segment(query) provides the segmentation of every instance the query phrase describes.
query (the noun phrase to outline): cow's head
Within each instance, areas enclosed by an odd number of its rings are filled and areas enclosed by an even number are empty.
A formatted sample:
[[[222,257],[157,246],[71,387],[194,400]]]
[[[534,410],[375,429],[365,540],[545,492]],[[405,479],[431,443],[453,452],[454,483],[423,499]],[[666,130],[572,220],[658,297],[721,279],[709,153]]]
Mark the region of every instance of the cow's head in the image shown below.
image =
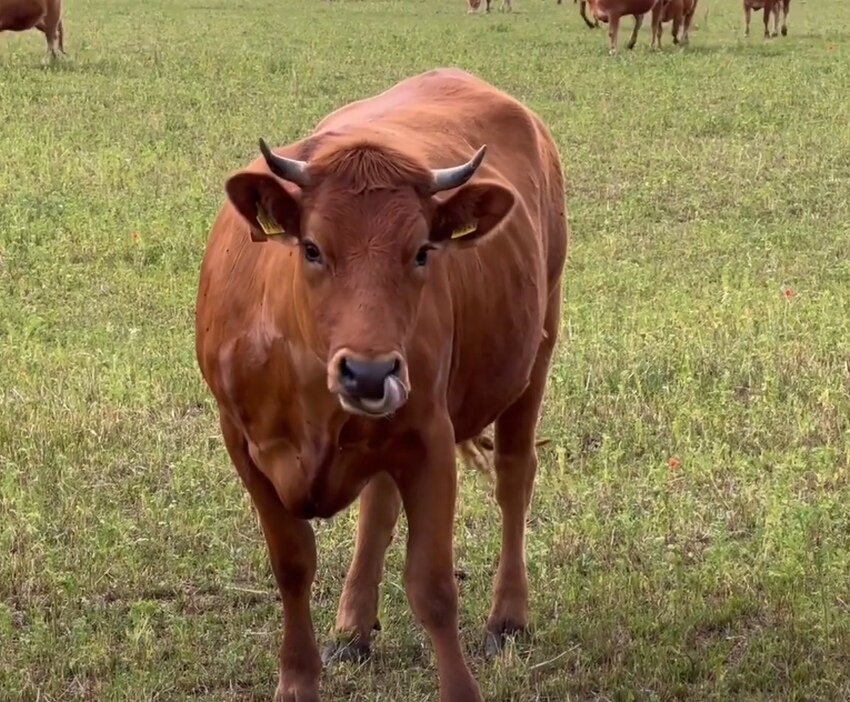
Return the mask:
[[[446,248],[474,245],[504,219],[514,204],[513,192],[496,182],[469,182],[483,160],[486,148],[482,146],[467,163],[432,171],[417,160],[385,146],[367,142],[316,151],[308,162],[275,155],[261,139],[260,147],[270,173],[245,171],[231,177],[225,186],[229,199],[249,225],[255,242],[270,239],[292,247],[299,257],[294,267],[299,324],[313,350],[327,362],[328,386],[348,412],[377,417],[393,413],[405,403],[411,388],[405,352],[415,325],[423,289],[434,273],[432,263]],[[437,194],[453,190],[448,196]]]

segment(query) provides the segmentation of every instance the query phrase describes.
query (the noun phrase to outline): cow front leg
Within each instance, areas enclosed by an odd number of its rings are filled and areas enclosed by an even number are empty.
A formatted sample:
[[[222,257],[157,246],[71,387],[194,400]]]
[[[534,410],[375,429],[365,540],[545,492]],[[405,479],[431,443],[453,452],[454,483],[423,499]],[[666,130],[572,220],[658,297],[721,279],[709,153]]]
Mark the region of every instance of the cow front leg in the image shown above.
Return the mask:
[[[750,33],[751,15],[751,8],[746,6],[745,11],[745,36],[749,37]]]
[[[362,660],[369,657],[372,631],[381,629],[377,616],[379,597],[379,588],[383,573],[385,553],[391,542],[401,507],[401,499],[394,481],[387,473],[379,473],[372,478],[361,494],[359,502],[360,507],[354,557],[346,577],[338,608],[333,642],[326,646],[322,653],[323,663],[328,664],[338,661]]]
[[[456,496],[456,476],[454,435],[449,419],[445,417],[438,420],[437,425],[423,435],[418,460],[412,460],[395,473],[408,522],[407,558],[404,577],[407,595],[415,616],[427,631],[435,651],[440,687],[440,702],[482,702],[482,696],[465,660],[461,647],[458,628],[458,598],[453,565],[453,526]]]
[[[279,681],[274,698],[275,702],[319,702],[319,679],[321,671],[321,661],[314,633],[310,609],[310,590],[316,571],[316,550],[313,530],[308,521],[295,518],[283,506],[272,484],[260,471],[250,457],[245,439],[239,429],[223,416],[221,424],[227,450],[256,508],[264,535],[272,568],[281,596],[284,616],[283,636],[279,651]]]

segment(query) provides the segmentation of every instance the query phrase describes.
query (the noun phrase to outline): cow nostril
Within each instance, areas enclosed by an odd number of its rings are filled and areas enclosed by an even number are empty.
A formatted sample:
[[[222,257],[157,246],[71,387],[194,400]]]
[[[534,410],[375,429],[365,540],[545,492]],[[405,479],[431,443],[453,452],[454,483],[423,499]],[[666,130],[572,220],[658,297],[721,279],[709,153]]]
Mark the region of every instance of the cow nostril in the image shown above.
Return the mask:
[[[344,356],[340,361],[339,366],[339,372],[342,379],[351,381],[355,379],[355,375],[348,362]]]

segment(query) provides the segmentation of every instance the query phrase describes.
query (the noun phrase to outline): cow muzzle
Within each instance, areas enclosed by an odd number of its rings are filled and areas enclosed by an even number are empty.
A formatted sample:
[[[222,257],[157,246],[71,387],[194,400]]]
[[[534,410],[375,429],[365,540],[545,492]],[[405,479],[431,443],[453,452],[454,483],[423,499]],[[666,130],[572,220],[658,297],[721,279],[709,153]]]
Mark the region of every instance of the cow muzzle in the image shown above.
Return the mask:
[[[338,395],[342,408],[348,412],[375,418],[383,417],[394,413],[406,403],[409,392],[409,382],[406,362],[400,354],[395,352],[377,356],[367,357],[353,352],[347,349],[343,349],[333,354],[328,367],[328,384],[331,391]]]

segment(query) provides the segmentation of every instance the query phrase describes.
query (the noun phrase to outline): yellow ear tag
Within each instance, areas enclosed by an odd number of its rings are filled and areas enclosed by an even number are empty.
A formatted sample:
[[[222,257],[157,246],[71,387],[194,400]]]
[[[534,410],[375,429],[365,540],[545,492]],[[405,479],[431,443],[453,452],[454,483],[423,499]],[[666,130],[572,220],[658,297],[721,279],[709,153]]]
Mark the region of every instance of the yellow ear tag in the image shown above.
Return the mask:
[[[478,225],[477,221],[473,221],[472,223],[466,226],[460,228],[453,232],[451,236],[452,239],[460,238],[467,235],[476,230]]]
[[[257,207],[257,220],[265,235],[270,236],[285,235],[285,230],[281,227],[271,215],[266,212],[262,206],[258,202]]]

